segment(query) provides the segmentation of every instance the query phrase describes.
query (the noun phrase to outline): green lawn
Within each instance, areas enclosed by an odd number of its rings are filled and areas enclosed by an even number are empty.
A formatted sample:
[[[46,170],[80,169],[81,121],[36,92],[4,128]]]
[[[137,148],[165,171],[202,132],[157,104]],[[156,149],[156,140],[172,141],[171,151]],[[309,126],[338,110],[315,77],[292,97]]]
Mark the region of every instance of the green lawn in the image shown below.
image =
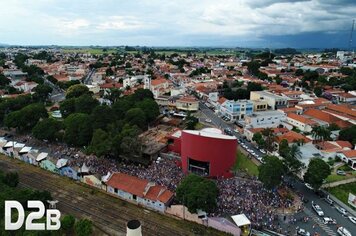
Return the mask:
[[[239,151],[237,154],[236,161],[236,162],[233,168],[234,171],[242,171],[246,172],[250,175],[258,176],[258,168],[256,164],[254,163],[246,156]]]
[[[352,183],[336,186],[338,187],[328,188],[327,191],[328,191],[333,195],[346,204],[347,204],[348,198],[350,192],[354,194],[356,194],[356,182]]]

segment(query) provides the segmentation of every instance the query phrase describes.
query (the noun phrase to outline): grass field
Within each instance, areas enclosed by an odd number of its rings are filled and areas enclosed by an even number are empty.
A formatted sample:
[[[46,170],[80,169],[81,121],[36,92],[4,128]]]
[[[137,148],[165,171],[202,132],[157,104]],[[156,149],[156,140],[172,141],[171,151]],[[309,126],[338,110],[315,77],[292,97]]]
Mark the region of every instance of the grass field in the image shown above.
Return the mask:
[[[348,199],[349,193],[352,193],[356,195],[356,182],[352,183],[336,186],[338,187],[328,188],[327,191],[328,191],[333,195],[346,204],[349,205],[347,202],[348,202]]]
[[[249,158],[239,151],[237,154],[236,161],[235,166],[234,164],[233,170],[238,172],[239,171],[243,171],[247,173],[252,176],[257,176],[258,174],[258,168],[256,164],[252,162]]]
[[[115,52],[117,52],[117,50],[113,49],[109,49],[105,51],[103,49],[97,48],[65,48],[64,47],[63,52],[68,53],[88,53],[96,55],[104,54],[105,53],[109,54]]]
[[[330,183],[343,180],[351,178],[356,177],[356,172],[352,172],[352,174],[349,174],[345,176],[334,174],[329,175],[326,180],[326,183]]]

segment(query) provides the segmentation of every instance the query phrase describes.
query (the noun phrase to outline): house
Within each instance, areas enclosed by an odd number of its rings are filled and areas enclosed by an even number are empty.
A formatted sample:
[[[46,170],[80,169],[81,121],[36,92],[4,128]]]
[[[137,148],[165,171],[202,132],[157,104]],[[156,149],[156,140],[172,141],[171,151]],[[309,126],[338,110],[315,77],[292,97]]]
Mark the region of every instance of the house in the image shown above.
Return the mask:
[[[342,161],[346,162],[353,170],[356,170],[356,150],[349,150],[345,151],[342,151],[336,155],[340,157]]]
[[[239,119],[244,119],[246,115],[251,115],[253,112],[253,108],[254,104],[251,101],[247,100],[241,100],[237,101],[231,100],[227,100],[220,106],[219,111],[220,115],[228,117],[231,121],[241,120]]]
[[[156,184],[147,180],[141,179],[137,177],[122,173],[113,173],[109,178],[106,183],[107,187],[107,192],[119,197],[136,203],[161,212],[164,212],[171,202],[172,202],[174,194],[165,187]]]
[[[340,102],[347,103],[355,103],[356,101],[356,96],[353,95],[349,93],[340,93],[342,94],[338,94],[338,99]]]
[[[267,101],[263,100],[251,100],[251,101],[253,104],[253,110],[254,112],[265,111],[268,109],[268,105]]]
[[[276,137],[277,145],[278,146],[279,146],[278,144],[284,139],[286,139],[287,140],[289,144],[296,143],[303,143],[301,144],[311,143],[312,141],[312,140],[301,134],[293,131],[290,131]]]
[[[247,115],[246,116],[244,121],[244,125],[249,128],[267,128],[267,127],[271,128],[275,128],[281,125],[282,122],[286,120],[286,114],[280,111],[265,111],[263,112],[254,112],[253,114]]]
[[[164,94],[170,93],[170,81],[167,80],[163,78],[158,79],[152,80],[151,81],[150,89],[156,99],[158,97],[161,95],[165,95]]]
[[[250,99],[253,100],[262,100],[267,101],[268,107],[272,109],[273,110],[281,108],[287,107],[289,98],[277,95],[270,92],[264,91],[251,91],[250,94]]]
[[[199,109],[199,102],[195,97],[191,96],[186,96],[182,97],[177,100],[176,101],[176,107],[178,110],[189,111],[198,111]]]
[[[309,109],[303,113],[304,116],[312,118],[315,120],[319,120],[328,123],[329,125],[334,123],[335,124],[339,126],[337,127],[344,128],[348,127],[352,125],[352,123],[341,118],[337,117],[337,115],[336,114],[332,114],[329,112],[324,111],[315,109]]]
[[[287,114],[287,122],[290,124],[294,127],[298,128],[300,131],[305,132],[311,132],[314,126],[317,126],[318,124],[317,122],[309,118],[303,117],[305,116],[294,114],[295,113],[291,113]]]

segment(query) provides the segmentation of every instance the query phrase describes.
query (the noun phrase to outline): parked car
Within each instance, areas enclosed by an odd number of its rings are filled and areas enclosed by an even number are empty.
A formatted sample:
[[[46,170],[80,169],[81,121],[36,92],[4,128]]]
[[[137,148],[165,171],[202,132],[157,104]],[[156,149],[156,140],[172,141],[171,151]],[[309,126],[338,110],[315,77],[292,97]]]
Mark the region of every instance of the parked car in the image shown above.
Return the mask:
[[[344,227],[340,227],[337,229],[337,233],[342,236],[351,236],[353,235],[349,232],[351,231],[349,231]]]
[[[213,121],[210,119],[206,119],[205,122],[210,123]]]
[[[327,195],[324,191],[320,190],[316,190],[315,193],[315,194],[321,198],[326,198],[327,196]]]
[[[320,216],[324,216],[324,212],[322,210],[320,206],[312,201],[312,207],[319,217]]]
[[[342,170],[338,170],[336,171],[337,175],[340,175],[345,176],[346,174],[346,172]]]
[[[306,236],[310,236],[310,233],[304,229],[300,228],[297,228],[297,235]]]
[[[343,208],[339,206],[334,207],[336,208],[336,210],[340,212],[343,216],[347,215],[347,211]]]
[[[305,183],[305,185],[308,189],[313,190],[313,188],[309,183]]]
[[[331,198],[330,200],[330,196],[328,194],[326,198],[323,199],[328,203],[328,204],[332,206],[334,203],[334,202]]]
[[[324,217],[323,220],[323,222],[325,225],[330,224],[337,224],[336,220],[329,217]]]
[[[356,217],[350,216],[348,217],[350,221],[354,224],[356,224]]]
[[[266,154],[266,151],[262,149],[259,150],[259,151],[264,154]]]

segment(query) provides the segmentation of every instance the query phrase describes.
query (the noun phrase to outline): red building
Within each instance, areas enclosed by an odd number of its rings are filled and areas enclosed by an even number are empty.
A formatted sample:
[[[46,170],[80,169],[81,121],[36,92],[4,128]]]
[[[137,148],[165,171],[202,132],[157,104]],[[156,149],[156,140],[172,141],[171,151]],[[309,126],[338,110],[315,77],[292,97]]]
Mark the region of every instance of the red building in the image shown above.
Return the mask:
[[[169,145],[171,150],[181,154],[182,169],[186,173],[190,172],[211,177],[231,177],[231,167],[234,165],[236,158],[237,141],[236,137],[222,134],[221,130],[213,128],[208,128],[199,131],[193,130],[185,130],[180,132],[182,133],[175,133],[172,137],[173,144]],[[177,134],[181,134],[178,138]]]

